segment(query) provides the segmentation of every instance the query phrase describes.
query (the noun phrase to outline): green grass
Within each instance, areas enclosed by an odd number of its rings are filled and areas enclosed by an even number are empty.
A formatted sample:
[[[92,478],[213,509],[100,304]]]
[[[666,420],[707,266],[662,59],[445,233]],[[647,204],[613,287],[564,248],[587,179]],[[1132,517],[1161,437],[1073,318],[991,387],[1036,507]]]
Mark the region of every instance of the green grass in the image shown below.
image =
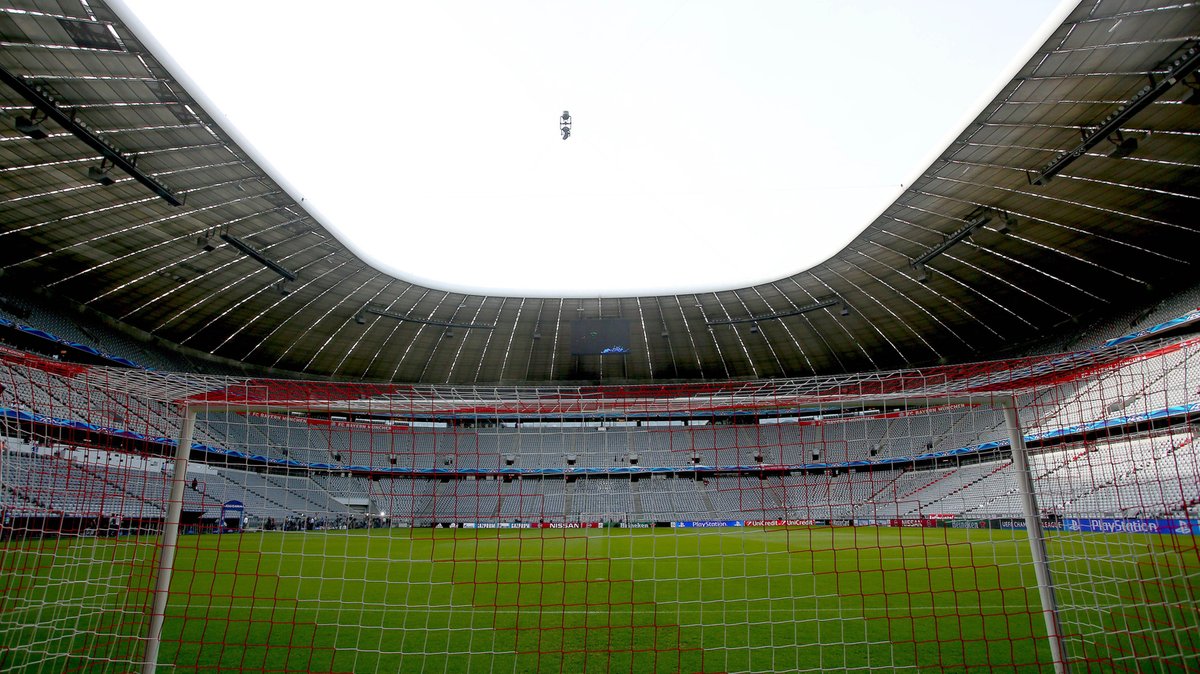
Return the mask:
[[[941,529],[832,528],[744,529],[462,530],[391,530],[182,537],[158,671],[509,672],[552,671],[852,671],[906,668],[921,671],[1051,671],[1044,626],[1024,532]],[[140,650],[152,577],[149,539],[36,541],[0,548],[0,672],[129,671]],[[1200,666],[1200,625],[1195,599],[1200,593],[1200,559],[1194,538],[1135,535],[1053,534],[1048,544],[1071,655],[1078,671],[1189,671]]]

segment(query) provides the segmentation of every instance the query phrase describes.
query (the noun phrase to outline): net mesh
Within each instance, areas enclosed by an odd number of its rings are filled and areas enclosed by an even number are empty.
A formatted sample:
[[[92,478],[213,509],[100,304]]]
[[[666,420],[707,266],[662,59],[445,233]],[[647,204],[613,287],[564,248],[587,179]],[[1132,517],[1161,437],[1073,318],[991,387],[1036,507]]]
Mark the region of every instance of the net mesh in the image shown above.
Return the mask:
[[[173,482],[181,482],[180,524],[157,662],[165,671],[1054,671],[1045,612],[1051,608],[1071,671],[1195,671],[1200,669],[1200,561],[1196,541],[1200,476],[1194,432],[1200,390],[1200,342],[1184,340],[954,367],[797,380],[632,387],[425,387],[241,379],[74,366],[11,350],[0,351],[4,447],[0,458],[0,670],[20,672],[137,671],[145,657]],[[1048,609],[1040,597],[1020,485],[1002,407],[1014,403],[1024,435],[1055,603]],[[173,458],[185,411],[197,418],[185,469],[178,473]]]

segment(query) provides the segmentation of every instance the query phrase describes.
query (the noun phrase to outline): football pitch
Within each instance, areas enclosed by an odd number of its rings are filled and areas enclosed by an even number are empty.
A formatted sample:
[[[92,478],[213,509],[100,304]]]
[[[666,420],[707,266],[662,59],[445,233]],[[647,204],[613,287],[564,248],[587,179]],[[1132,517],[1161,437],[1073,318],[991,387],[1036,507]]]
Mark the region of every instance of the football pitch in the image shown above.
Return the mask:
[[[933,529],[796,527],[707,529],[393,529],[181,536],[158,671],[411,672],[893,671],[1053,671],[1024,531]],[[84,539],[11,542],[0,548],[0,672],[132,671],[146,622],[154,538]],[[1135,534],[1053,534],[1047,542],[1068,650],[1077,671],[1193,672],[1200,664],[1197,604],[1200,587],[1200,559],[1194,537]]]

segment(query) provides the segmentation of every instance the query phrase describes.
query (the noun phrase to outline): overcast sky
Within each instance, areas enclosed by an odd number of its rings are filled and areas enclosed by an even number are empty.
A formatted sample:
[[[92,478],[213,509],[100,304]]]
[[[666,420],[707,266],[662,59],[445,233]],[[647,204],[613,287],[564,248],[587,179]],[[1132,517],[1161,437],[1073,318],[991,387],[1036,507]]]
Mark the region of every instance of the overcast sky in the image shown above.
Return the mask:
[[[988,102],[1075,2],[1055,0],[820,2],[811,1],[391,2],[280,0],[124,0],[177,76],[183,76],[222,126],[235,132],[338,238],[372,264],[402,278],[445,289],[491,294],[605,296],[727,289],[784,277],[827,259],[867,226]],[[563,142],[556,121],[564,109],[574,117],[574,133]]]

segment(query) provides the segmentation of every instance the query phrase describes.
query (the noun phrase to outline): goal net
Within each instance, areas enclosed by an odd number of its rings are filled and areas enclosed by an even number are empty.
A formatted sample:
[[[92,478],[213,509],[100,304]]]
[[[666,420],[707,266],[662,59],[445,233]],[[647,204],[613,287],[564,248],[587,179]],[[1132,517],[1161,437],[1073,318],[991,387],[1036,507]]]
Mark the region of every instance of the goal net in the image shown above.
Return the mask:
[[[301,672],[524,671],[1078,671],[1183,672],[1200,670],[1197,413],[1200,408],[1200,340],[1189,339],[960,366],[806,379],[633,386],[464,387],[305,382],[160,373],[73,365],[0,349],[0,671],[246,671]]]

